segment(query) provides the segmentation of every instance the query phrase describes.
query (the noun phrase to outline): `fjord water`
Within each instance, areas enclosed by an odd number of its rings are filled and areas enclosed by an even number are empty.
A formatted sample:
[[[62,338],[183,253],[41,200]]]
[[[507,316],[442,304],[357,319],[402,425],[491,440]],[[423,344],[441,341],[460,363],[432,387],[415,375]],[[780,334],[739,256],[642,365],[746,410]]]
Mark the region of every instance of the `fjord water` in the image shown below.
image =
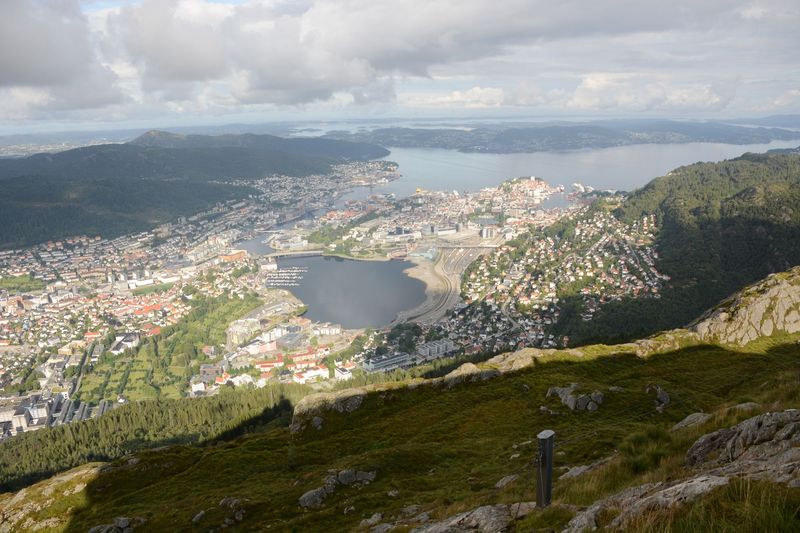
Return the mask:
[[[407,261],[361,261],[319,256],[302,258],[282,259],[278,261],[279,267],[304,267],[308,269],[298,286],[288,289],[309,308],[305,316],[316,321],[337,323],[348,329],[385,326],[391,322],[399,312],[414,308],[425,300],[425,283],[407,276],[403,271],[414,265]]]
[[[456,191],[476,191],[482,188],[496,186],[509,178],[535,175],[554,185],[578,182],[600,189],[631,190],[644,186],[651,180],[680,166],[702,161],[717,161],[737,157],[746,152],[762,152],[772,149],[798,147],[800,140],[788,141],[776,141],[767,144],[737,145],[713,143],[657,144],[631,145],[611,148],[548,152],[503,154],[463,153],[454,150],[391,148],[391,154],[384,159],[399,163],[401,178],[386,185],[372,188],[371,193],[393,193],[400,197],[411,195],[418,189]],[[363,199],[370,195],[370,189],[360,187],[341,199]]]
[[[364,199],[375,193],[393,193],[400,197],[412,195],[418,187],[430,190],[476,191],[484,187],[495,186],[512,177],[535,174],[552,184],[569,185],[575,181],[601,189],[633,190],[679,166],[701,161],[715,161],[736,157],[746,152],[761,152],[775,148],[797,147],[799,141],[754,145],[735,145],[704,143],[657,145],[637,145],[606,149],[545,153],[503,154],[477,154],[435,149],[393,149],[387,160],[398,162],[401,178],[383,186],[371,188],[360,187],[341,197],[337,203],[341,205],[346,199]],[[308,306],[308,317],[315,320],[339,323],[346,328],[379,327],[389,324],[399,312],[413,308],[424,300],[425,285],[402,272],[412,264],[402,261],[378,262],[312,257],[278,261],[280,266],[303,266],[309,268],[303,280],[290,290]],[[261,236],[246,243],[254,253],[268,253],[267,247],[260,243]],[[544,207],[561,207],[566,203],[563,195],[555,195]]]

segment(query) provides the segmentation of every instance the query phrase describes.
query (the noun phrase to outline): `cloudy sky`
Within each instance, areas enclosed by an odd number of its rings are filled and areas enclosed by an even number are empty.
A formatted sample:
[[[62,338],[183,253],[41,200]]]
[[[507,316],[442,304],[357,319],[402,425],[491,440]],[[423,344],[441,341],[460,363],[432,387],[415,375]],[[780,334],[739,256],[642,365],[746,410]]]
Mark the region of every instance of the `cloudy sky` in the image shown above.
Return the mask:
[[[384,116],[500,116],[541,117],[642,116],[723,117],[800,112],[800,4],[797,0],[559,0],[141,0],[137,1],[3,0],[0,4],[0,129],[18,131],[84,125],[105,127]]]

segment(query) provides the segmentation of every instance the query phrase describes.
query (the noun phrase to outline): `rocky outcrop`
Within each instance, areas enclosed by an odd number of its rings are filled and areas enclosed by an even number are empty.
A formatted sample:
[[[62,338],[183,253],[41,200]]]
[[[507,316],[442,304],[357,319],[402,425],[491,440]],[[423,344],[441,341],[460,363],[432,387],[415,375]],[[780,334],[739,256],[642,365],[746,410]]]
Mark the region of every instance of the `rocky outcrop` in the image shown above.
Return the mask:
[[[337,490],[340,486],[348,486],[356,484],[365,485],[375,480],[377,473],[374,471],[360,471],[349,469],[337,472],[333,471],[326,478],[322,486],[305,492],[298,500],[299,505],[305,509],[317,509],[322,507],[326,498]]]
[[[510,505],[489,505],[480,507],[413,530],[416,533],[457,533],[468,532],[495,533],[508,531],[514,521],[524,517],[535,509],[535,502],[523,502]]]
[[[565,387],[550,387],[547,392],[546,397],[558,397],[565,406],[574,411],[596,411],[603,402],[604,398],[604,394],[599,391],[576,395],[575,390],[580,386],[576,383],[573,383]]]
[[[764,280],[741,291],[704,315],[688,328],[694,332],[704,341],[731,345],[744,346],[760,337],[767,337],[779,332],[792,334],[800,332],[800,267],[795,267],[791,271],[770,275]]]
[[[647,512],[666,510],[691,502],[720,487],[727,485],[733,477],[766,480],[800,488],[800,411],[789,410],[781,412],[761,414],[739,424],[704,435],[693,444],[686,454],[686,464],[700,471],[690,478],[667,483],[652,483],[626,489],[619,493],[599,501],[575,515],[563,531],[574,533],[597,529],[603,525],[611,529],[624,528],[630,521]],[[610,524],[599,524],[599,517],[609,515],[608,511],[619,512]]]
[[[370,390],[366,388],[354,388],[337,392],[312,394],[301,399],[295,407],[290,432],[297,433],[306,428],[309,422],[317,430],[322,429],[324,422],[323,414],[327,411],[335,411],[341,413],[350,413],[359,408]]]
[[[753,417],[730,428],[725,428],[703,436],[696,441],[686,454],[686,465],[707,469],[719,475],[733,475],[788,484],[794,487],[800,487],[800,410],[788,410],[780,412],[767,413]]]
[[[496,377],[500,375],[500,371],[494,368],[482,369],[471,363],[466,363],[444,376],[443,381],[448,387],[452,387],[458,384],[466,382],[471,382],[484,381]]]

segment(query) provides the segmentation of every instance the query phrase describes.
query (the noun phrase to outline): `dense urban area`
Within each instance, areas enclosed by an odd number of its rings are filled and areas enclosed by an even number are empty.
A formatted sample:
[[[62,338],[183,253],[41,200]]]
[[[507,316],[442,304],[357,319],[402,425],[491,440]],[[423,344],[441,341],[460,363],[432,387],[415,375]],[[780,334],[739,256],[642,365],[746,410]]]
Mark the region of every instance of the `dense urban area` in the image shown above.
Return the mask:
[[[376,160],[334,165],[330,172],[299,179],[279,174],[240,183],[260,192],[143,232],[110,239],[85,235],[0,253],[0,384],[3,394],[0,416],[3,437],[101,416],[115,407],[139,400],[217,395],[221,387],[263,387],[270,383],[298,383],[324,390],[357,376],[397,371],[447,358],[493,353],[526,346],[553,347],[565,345],[569,338],[553,333],[563,297],[579,294],[583,301],[581,320],[589,321],[600,305],[626,296],[658,298],[661,285],[667,278],[655,270],[652,244],[656,221],[651,215],[626,225],[609,213],[620,197],[606,193],[599,202],[591,189],[576,183],[569,192],[535,177],[514,177],[497,187],[471,192],[418,190],[406,199],[371,190],[401,177],[395,162]],[[291,293],[305,274],[300,267],[279,268],[280,258],[327,255],[366,260],[406,259],[415,263],[408,273],[427,284],[425,302],[401,313],[384,328],[349,329],[304,318],[306,305]],[[264,253],[248,252],[242,242],[257,242]]]

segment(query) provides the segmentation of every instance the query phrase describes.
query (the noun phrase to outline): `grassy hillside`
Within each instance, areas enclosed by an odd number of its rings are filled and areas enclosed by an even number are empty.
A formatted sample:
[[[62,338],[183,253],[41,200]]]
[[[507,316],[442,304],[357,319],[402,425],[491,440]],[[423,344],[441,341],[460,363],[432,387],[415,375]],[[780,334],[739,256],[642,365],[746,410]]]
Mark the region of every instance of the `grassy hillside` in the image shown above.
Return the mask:
[[[758,401],[764,410],[800,406],[798,339],[785,337],[754,345],[748,351],[731,351],[712,346],[696,346],[643,359],[613,346],[558,353],[536,360],[533,366],[479,383],[424,385],[409,389],[387,384],[367,396],[359,408],[350,414],[326,412],[321,431],[311,428],[294,435],[281,427],[204,448],[185,446],[141,453],[99,470],[87,467],[28,489],[25,500],[37,506],[46,501],[48,485],[67,495],[29,515],[36,521],[51,519],[54,530],[83,531],[121,516],[144,518],[147,530],[208,530],[230,520],[237,530],[322,531],[358,530],[360,521],[380,512],[389,523],[399,519],[402,509],[413,504],[437,519],[481,505],[534,500],[533,459],[535,450],[530,441],[544,428],[556,430],[556,468],[585,464],[613,455],[603,467],[570,481],[556,481],[553,508],[533,513],[517,524],[517,531],[563,526],[577,509],[627,486],[684,475],[683,454],[700,434],[743,420],[755,413],[724,409],[739,402]],[[697,530],[695,523],[727,525],[725,531],[753,531],[755,521],[780,528],[797,525],[798,489],[744,481],[714,493],[711,498],[659,517],[658,529]],[[300,495],[320,485],[330,469],[340,470],[348,468],[377,472],[375,481],[363,487],[343,487],[327,498],[322,509],[306,513],[297,505]],[[571,412],[553,398],[545,398],[548,388],[578,382],[581,390],[602,390],[607,398],[596,412]],[[669,428],[691,412],[701,411],[716,413],[706,424],[688,431],[669,433]],[[672,401],[662,413],[654,409],[653,395],[645,392],[649,384],[658,384],[668,392]],[[521,476],[503,489],[495,489],[495,482],[512,473]],[[754,501],[756,493],[772,502],[767,506]],[[0,505],[10,505],[11,495],[0,496]],[[243,513],[233,521],[232,508]],[[540,406],[559,412],[549,415]]]
[[[387,155],[389,151],[374,145],[317,139],[284,139],[268,135],[182,136],[159,132],[151,132],[129,143],[84,147],[53,154],[38,154],[25,158],[0,160],[0,249],[18,247],[79,234],[115,237],[125,233],[147,230],[156,225],[207,209],[217,203],[258,193],[254,189],[227,185],[218,181],[235,178],[254,179],[273,174],[282,174],[300,177],[328,171],[333,164],[348,160],[372,159]]]
[[[556,331],[570,336],[571,343],[577,345],[593,342],[618,342],[642,337],[685,324],[732,293],[770,273],[782,271],[800,263],[800,154],[795,150],[763,154],[746,154],[742,157],[717,163],[699,163],[679,168],[665,176],[654,179],[646,186],[630,195],[615,214],[628,223],[649,214],[656,214],[659,228],[656,238],[656,249],[660,256],[657,262],[658,270],[672,278],[659,299],[630,299],[605,305],[591,322],[582,322],[576,313],[565,315]]]

